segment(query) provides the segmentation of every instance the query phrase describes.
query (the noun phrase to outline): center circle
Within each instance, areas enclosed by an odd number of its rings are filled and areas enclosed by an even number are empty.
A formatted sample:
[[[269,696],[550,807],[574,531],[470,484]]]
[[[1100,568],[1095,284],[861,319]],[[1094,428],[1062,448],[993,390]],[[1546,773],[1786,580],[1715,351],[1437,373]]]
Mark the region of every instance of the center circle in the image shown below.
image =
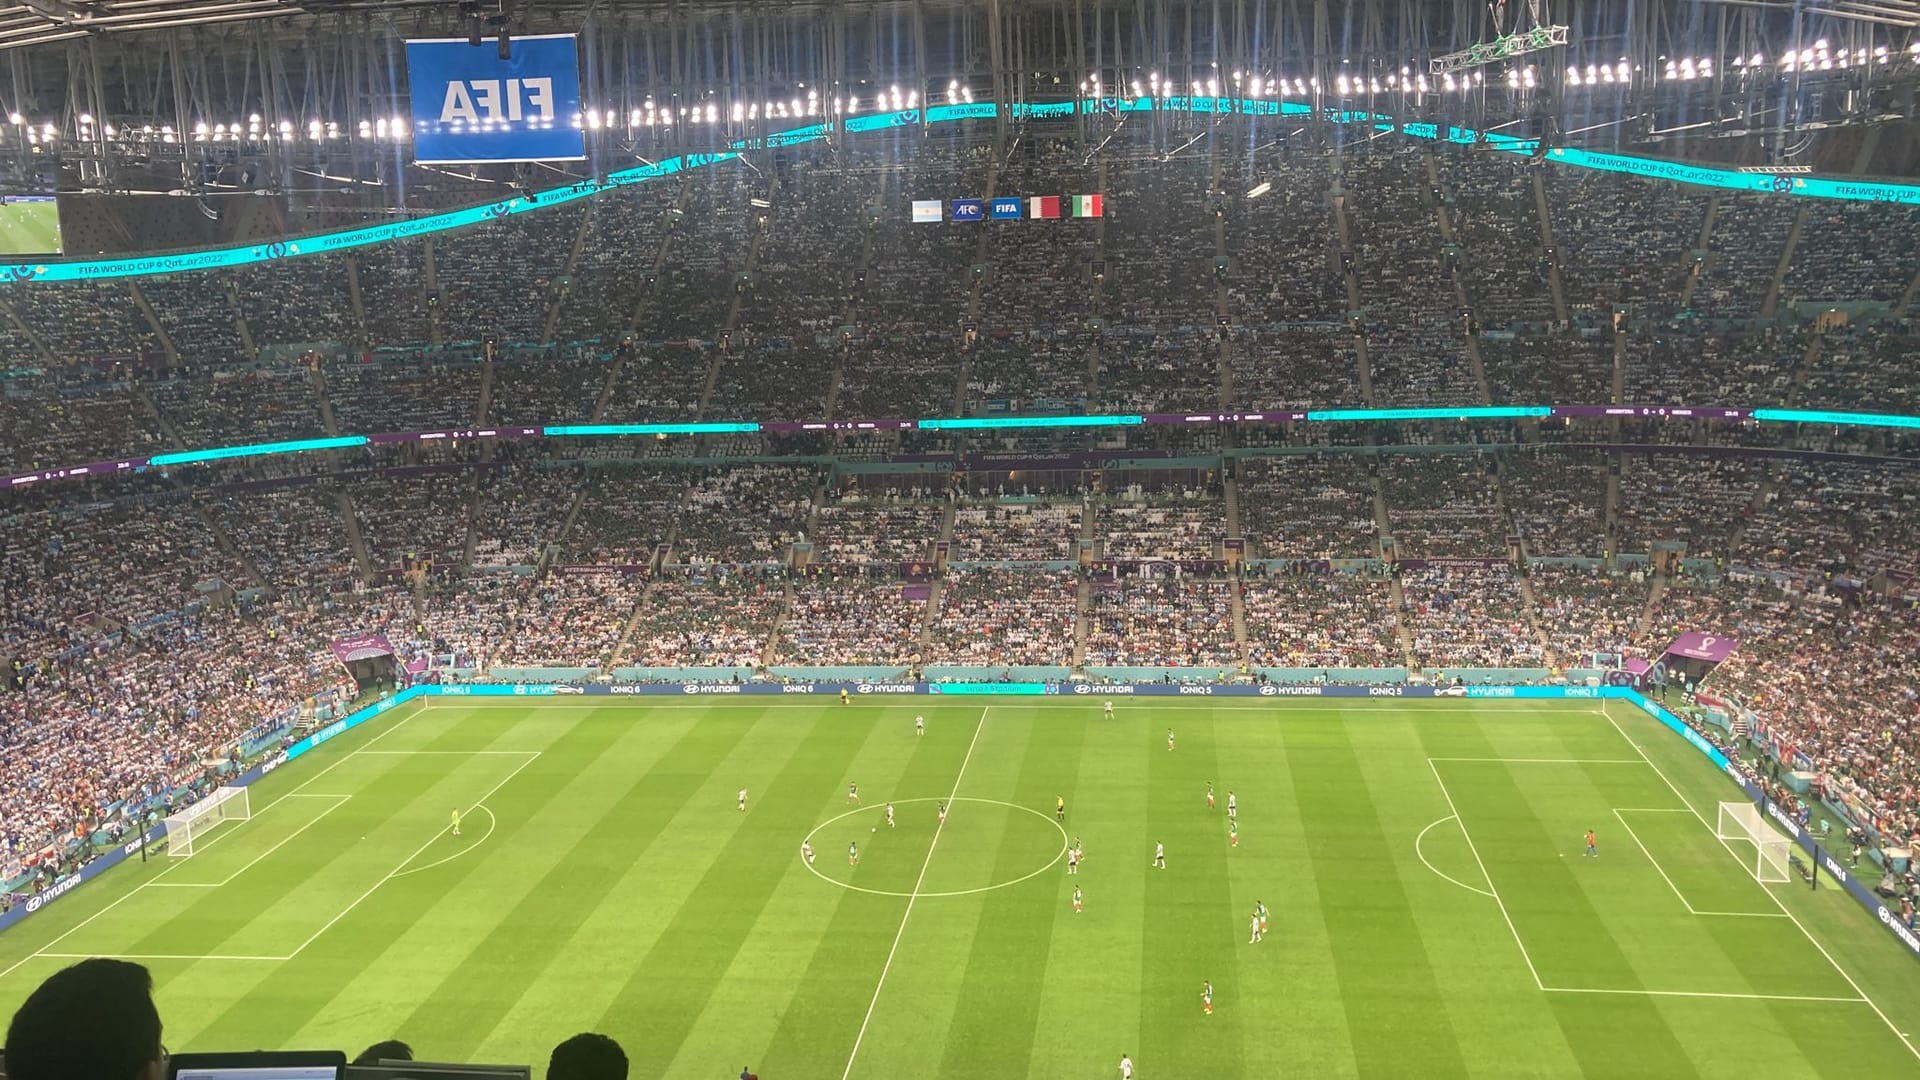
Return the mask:
[[[844,856],[847,842],[860,844],[863,865],[880,868],[880,875],[911,886],[939,861],[932,859],[930,846],[936,835],[964,860],[968,848],[985,851],[995,862],[1010,827],[1032,828],[1028,818],[1058,835],[1057,848],[1051,835],[1033,844],[1035,860],[1046,859],[1034,869],[1009,879],[969,888],[882,888],[845,881],[802,861],[815,876],[837,887],[873,895],[928,898],[970,895],[1010,887],[1049,871],[1064,858],[1070,841],[1062,824],[1039,809],[1000,800],[966,797],[948,799],[924,798],[894,800],[896,827],[888,830],[884,821],[884,802],[856,807],[818,824],[803,840],[814,847],[817,861]],[[941,827],[933,806],[943,801],[948,804],[948,821]],[[910,858],[898,859],[893,856],[903,848],[893,842],[896,838],[909,840]],[[857,831],[863,825],[870,825],[868,833]]]

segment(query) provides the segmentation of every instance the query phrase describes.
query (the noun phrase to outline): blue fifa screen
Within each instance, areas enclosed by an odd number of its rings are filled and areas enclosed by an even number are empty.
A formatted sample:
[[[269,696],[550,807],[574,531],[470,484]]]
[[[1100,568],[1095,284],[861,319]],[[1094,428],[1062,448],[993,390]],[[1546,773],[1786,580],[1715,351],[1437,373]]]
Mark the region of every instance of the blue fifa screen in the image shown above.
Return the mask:
[[[485,37],[477,48],[464,38],[408,41],[406,45],[415,161],[428,164],[580,160],[585,157],[578,56],[575,35],[511,37],[508,60],[500,58],[495,40]]]

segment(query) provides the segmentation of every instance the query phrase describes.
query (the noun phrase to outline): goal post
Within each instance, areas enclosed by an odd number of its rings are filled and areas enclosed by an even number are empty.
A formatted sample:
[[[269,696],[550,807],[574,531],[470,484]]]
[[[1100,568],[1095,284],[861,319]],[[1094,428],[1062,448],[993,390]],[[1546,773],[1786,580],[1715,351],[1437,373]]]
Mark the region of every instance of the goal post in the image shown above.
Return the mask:
[[[1748,869],[1761,883],[1782,883],[1790,880],[1789,855],[1791,841],[1769,825],[1757,805],[1745,802],[1720,802],[1715,834],[1723,843],[1742,842],[1753,844],[1754,853]],[[1742,852],[1742,862],[1748,861]]]
[[[248,790],[244,787],[222,786],[205,798],[182,811],[165,819],[169,857],[186,857],[194,854],[196,843],[201,836],[224,822],[248,820],[251,816]]]

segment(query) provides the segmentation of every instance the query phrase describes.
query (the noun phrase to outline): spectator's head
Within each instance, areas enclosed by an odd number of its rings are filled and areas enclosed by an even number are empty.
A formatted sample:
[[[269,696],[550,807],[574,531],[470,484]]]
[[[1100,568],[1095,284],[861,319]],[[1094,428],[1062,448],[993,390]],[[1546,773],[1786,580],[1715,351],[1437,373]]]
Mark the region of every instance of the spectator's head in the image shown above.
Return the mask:
[[[353,1065],[371,1065],[383,1061],[414,1061],[412,1048],[406,1042],[396,1039],[373,1043],[352,1060]]]
[[[124,961],[98,958],[85,960],[57,972],[40,985],[15,1012],[7,1032],[4,1056],[8,1080],[160,1080],[164,1073],[160,1018],[152,999],[152,979],[146,967]]]
[[[628,1060],[618,1043],[606,1035],[594,1033],[580,1033],[557,1045],[551,1055],[546,1080],[625,1080],[628,1074]]]

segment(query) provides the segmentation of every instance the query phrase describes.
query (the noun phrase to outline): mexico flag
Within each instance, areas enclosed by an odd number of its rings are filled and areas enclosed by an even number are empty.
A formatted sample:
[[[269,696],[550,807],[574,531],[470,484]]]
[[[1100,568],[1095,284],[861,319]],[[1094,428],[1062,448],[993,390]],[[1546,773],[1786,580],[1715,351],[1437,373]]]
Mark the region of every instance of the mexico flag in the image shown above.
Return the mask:
[[[1043,196],[1029,198],[1028,218],[1038,219],[1061,217],[1061,196]]]
[[[1103,196],[1099,194],[1070,196],[1070,216],[1075,218],[1102,217],[1103,201]]]

